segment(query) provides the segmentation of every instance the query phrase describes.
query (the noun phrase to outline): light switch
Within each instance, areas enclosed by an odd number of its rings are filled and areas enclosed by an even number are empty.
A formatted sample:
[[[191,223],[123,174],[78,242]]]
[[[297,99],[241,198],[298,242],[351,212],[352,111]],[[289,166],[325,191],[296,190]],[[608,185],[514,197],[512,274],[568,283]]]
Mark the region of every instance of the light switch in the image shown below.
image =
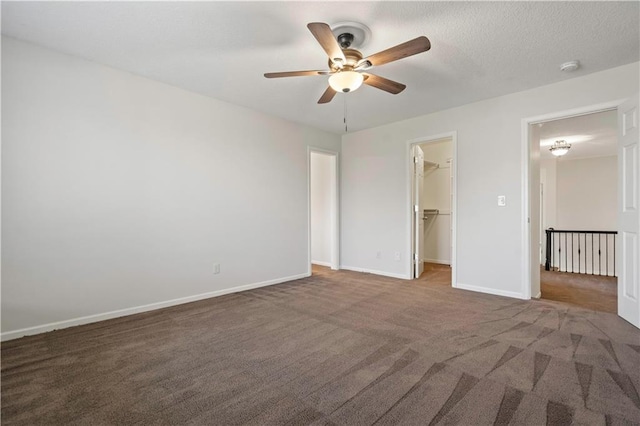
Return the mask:
[[[506,196],[502,195],[500,196],[498,196],[498,206],[506,206]]]

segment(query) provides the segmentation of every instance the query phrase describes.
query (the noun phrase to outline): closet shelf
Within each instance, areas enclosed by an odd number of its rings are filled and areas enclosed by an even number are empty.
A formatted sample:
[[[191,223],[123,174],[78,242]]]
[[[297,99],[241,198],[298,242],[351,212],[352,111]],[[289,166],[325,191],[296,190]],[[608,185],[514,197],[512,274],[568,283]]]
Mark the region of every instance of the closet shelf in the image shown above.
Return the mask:
[[[436,216],[439,214],[439,210],[437,209],[424,209],[423,212],[423,220],[428,220],[430,216]]]

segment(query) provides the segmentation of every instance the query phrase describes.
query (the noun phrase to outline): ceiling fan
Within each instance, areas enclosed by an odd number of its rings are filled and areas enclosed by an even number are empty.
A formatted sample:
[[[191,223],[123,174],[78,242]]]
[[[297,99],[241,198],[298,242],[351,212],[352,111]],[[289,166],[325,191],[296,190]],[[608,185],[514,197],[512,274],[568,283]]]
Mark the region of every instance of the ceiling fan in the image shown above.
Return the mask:
[[[391,62],[420,53],[428,51],[431,45],[427,37],[421,36],[364,58],[359,51],[351,47],[354,41],[354,35],[349,32],[341,33],[336,37],[328,24],[317,22],[307,24],[308,28],[327,54],[329,58],[329,70],[294,71],[284,72],[264,73],[265,78],[275,78],[301,76],[329,75],[329,86],[318,101],[320,105],[331,101],[337,92],[350,92],[359,88],[362,83],[382,90],[392,94],[397,94],[403,91],[406,85],[366,72],[370,68]]]

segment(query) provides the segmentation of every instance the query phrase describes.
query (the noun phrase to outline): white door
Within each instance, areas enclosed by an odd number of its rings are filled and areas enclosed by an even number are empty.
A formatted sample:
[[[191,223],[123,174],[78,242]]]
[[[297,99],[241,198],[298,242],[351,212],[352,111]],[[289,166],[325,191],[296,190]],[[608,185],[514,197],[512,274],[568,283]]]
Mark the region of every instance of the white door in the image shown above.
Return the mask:
[[[639,99],[637,93],[618,108],[619,137],[618,148],[618,233],[616,250],[620,255],[616,266],[619,272],[618,281],[618,314],[635,326],[640,328],[640,276],[639,272],[640,256],[639,238],[640,224],[640,210],[639,206],[640,196],[640,136],[638,128],[638,111]]]
[[[414,158],[414,207],[414,227],[415,231],[414,258],[414,274],[417,279],[424,272],[424,225],[423,214],[424,210],[423,201],[424,173],[424,152],[419,146],[415,145],[413,154]]]

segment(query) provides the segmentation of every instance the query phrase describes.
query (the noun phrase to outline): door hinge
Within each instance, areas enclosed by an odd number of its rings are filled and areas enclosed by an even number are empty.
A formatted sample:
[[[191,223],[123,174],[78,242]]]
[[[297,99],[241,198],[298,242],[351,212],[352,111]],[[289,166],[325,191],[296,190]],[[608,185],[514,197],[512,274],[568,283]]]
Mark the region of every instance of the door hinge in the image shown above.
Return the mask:
[[[414,205],[414,212],[417,212],[415,213],[419,212],[419,207],[418,205]]]
[[[416,164],[420,161],[419,160],[417,156],[414,156],[413,159],[414,159],[414,163]]]
[[[414,253],[414,261],[417,263],[419,260],[417,252],[415,255]]]

